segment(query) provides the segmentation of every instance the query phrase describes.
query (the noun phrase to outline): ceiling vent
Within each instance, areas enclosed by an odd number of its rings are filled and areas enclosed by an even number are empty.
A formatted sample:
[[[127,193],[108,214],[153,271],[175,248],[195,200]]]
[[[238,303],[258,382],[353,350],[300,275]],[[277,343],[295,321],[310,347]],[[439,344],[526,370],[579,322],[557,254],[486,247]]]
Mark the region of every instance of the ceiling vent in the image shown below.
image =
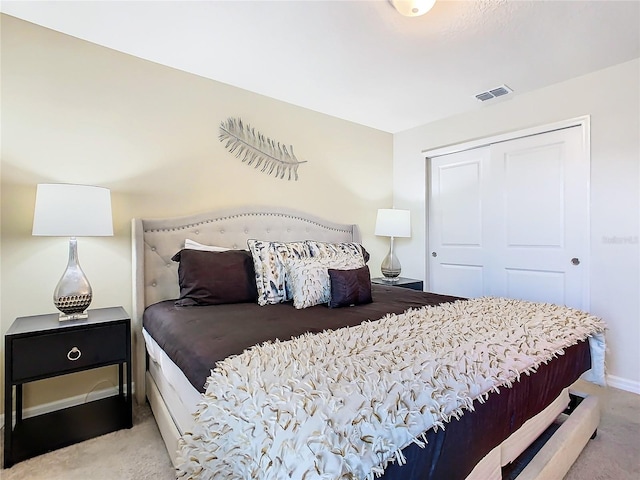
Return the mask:
[[[478,100],[483,102],[489,100],[509,94],[514,91],[505,85],[501,85],[501,86],[491,89],[487,91],[476,94],[475,97]]]

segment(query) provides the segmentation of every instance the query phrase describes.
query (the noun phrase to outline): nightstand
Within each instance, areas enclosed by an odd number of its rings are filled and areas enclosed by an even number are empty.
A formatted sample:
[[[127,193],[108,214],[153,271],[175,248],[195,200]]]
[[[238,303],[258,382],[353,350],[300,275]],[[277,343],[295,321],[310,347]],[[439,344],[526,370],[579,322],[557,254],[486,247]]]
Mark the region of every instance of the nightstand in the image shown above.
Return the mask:
[[[372,278],[372,283],[382,285],[399,287],[403,288],[407,288],[415,290],[423,291],[423,281],[421,280],[414,279],[402,277],[397,277],[397,281],[393,282],[388,281],[381,277]]]
[[[90,310],[88,319],[59,322],[57,314],[40,315],[17,318],[5,334],[5,392],[4,467],[8,468],[20,461],[97,436],[123,428],[132,428],[131,342],[130,317],[122,307],[107,308]],[[119,389],[116,395],[28,418],[22,418],[22,405],[23,385],[29,382],[116,364],[119,370]],[[15,398],[15,425],[12,408]],[[123,389],[126,377],[126,391]]]

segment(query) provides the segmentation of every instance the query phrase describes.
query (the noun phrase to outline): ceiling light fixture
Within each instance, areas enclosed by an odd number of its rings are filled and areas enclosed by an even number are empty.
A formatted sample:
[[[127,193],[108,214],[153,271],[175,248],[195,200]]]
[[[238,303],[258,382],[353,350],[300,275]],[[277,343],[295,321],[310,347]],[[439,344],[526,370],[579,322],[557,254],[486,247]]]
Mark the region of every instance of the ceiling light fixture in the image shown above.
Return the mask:
[[[413,17],[424,15],[426,13],[434,6],[436,0],[388,0],[398,12],[404,16]]]

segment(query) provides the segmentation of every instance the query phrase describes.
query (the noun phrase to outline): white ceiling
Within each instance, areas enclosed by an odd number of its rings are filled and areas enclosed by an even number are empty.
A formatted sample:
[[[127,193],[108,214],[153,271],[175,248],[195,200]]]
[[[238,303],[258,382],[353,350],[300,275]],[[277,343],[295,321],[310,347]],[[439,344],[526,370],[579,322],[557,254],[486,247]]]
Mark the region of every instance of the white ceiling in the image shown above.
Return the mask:
[[[476,101],[474,94],[506,83],[517,95],[639,57],[640,57],[640,1],[538,1],[494,0],[460,1],[438,0],[433,10],[421,17],[401,17],[386,0],[350,1],[236,1],[59,1],[37,2],[1,1],[1,12],[123,52],[367,126],[393,133],[487,105]]]

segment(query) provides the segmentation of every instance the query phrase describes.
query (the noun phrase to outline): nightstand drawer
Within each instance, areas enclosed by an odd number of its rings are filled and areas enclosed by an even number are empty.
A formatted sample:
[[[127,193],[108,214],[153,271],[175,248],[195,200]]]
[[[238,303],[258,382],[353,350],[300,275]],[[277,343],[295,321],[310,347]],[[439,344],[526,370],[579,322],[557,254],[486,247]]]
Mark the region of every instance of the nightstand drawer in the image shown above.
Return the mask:
[[[85,368],[122,362],[126,361],[127,329],[126,322],[116,324],[91,328],[59,332],[14,339],[12,343],[12,354],[13,364],[12,373],[14,382],[47,376],[53,374],[57,375]]]

